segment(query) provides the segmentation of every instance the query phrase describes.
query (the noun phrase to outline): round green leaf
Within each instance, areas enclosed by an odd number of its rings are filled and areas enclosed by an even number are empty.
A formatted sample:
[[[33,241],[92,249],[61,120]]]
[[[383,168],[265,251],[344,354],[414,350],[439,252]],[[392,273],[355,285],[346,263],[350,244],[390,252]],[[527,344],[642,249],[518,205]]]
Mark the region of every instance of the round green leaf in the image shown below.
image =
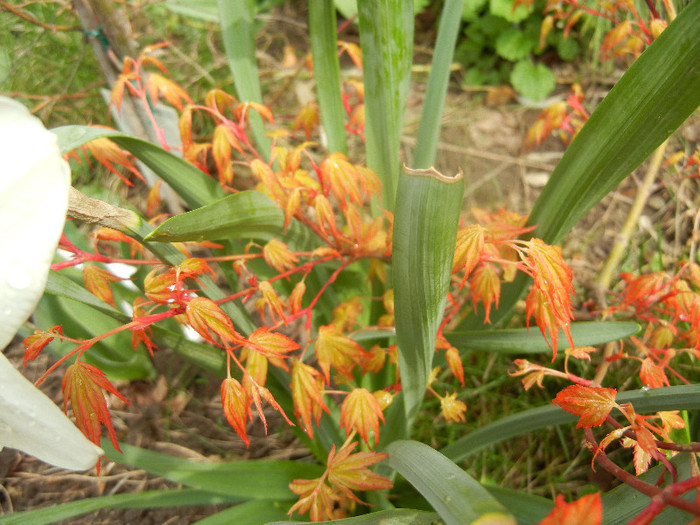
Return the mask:
[[[556,87],[556,81],[554,75],[551,70],[541,63],[536,65],[529,61],[521,61],[515,64],[511,73],[511,83],[515,90],[523,96],[534,101],[540,101],[545,99]]]

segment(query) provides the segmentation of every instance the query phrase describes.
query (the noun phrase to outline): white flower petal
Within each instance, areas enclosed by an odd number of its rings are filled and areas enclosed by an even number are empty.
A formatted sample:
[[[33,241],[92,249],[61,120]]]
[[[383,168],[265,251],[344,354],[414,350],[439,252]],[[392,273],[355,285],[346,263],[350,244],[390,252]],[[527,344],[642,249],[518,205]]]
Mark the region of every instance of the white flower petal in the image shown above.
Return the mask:
[[[2,252],[0,259],[0,351],[10,342],[21,325],[32,313],[44,290],[48,272],[65,220],[70,182],[70,169],[61,156],[54,135],[45,129],[40,121],[31,115],[24,106],[11,99],[0,96],[0,245]],[[17,371],[0,352],[0,445],[20,449],[56,466],[77,470],[84,470],[93,466],[102,453],[101,449],[86,439],[55,404]]]
[[[21,450],[46,462],[62,468],[74,470],[85,470],[94,466],[102,453],[102,449],[90,442],[64,414],[61,409],[14,368],[4,355],[0,352],[0,445]]]
[[[3,252],[0,258],[0,315],[3,321],[0,325],[0,350],[11,341],[19,327],[32,313],[43,292],[50,264],[63,227],[67,207],[70,182],[70,169],[60,155],[55,136],[44,128],[38,119],[30,115],[26,108],[12,99],[0,96],[0,244]]]

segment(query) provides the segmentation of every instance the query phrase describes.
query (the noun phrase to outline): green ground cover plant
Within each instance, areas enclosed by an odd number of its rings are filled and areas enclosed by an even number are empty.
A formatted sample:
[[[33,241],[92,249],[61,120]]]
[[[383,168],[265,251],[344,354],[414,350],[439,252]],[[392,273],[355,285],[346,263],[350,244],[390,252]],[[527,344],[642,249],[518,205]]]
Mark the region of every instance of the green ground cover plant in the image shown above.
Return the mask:
[[[556,130],[573,138],[530,214],[476,212],[474,224],[463,221],[462,198],[467,181],[461,173],[443,174],[434,169],[441,117],[464,4],[462,0],[444,1],[415,148],[409,160],[399,154],[413,58],[414,3],[405,0],[357,1],[361,54],[338,39],[335,8],[324,0],[309,0],[309,34],[318,102],[301,112],[290,129],[276,125],[275,108],[264,105],[254,46],[255,1],[218,1],[218,18],[236,93],[212,88],[199,101],[170,78],[157,53],[166,45],[152,44],[135,57],[123,57],[109,103],[118,113],[126,103],[136,104],[152,123],[156,143],[110,129],[75,124],[52,129],[62,153],[78,159],[78,150],[114,168],[126,184],[140,184],[136,158],[158,176],[141,208],[125,201],[108,203],[71,190],[67,224],[58,246],[68,257],[54,262],[35,319],[39,329],[25,339],[27,361],[49,350],[58,358],[42,378],[63,369],[63,395],[80,429],[111,461],[143,469],[186,487],[143,494],[105,496],[7,516],[6,523],[47,523],[106,507],[149,507],[212,503],[232,505],[200,523],[291,523],[302,518],[322,522],[348,517],[343,523],[591,523],[687,519],[700,513],[696,493],[700,478],[693,471],[699,394],[697,373],[675,371],[698,356],[700,311],[700,268],[695,260],[679,262],[673,272],[622,276],[627,287],[607,320],[574,322],[572,273],[556,243],[593,207],[670,136],[700,105],[700,44],[692,31],[700,21],[700,3],[691,3],[677,14],[666,6],[670,23],[660,32],[635,24],[615,45],[624,45],[637,35],[645,50],[589,117],[576,93],[538,120],[528,140],[534,144]],[[118,442],[103,393],[121,397],[112,381],[153,377],[149,353],[171,351],[219,377],[223,416],[246,445],[251,420],[289,425],[315,462],[263,460],[198,464]],[[623,484],[612,492],[587,494],[568,504],[560,494],[553,500],[482,484],[459,465],[469,456],[494,444],[544,428],[576,422],[598,467],[614,474]],[[515,356],[513,376],[521,377],[525,389],[556,381],[558,394],[546,405],[519,411],[445,442],[439,450],[413,439],[433,406],[446,421],[463,422],[468,415],[465,359],[469,352]],[[604,358],[605,367],[628,362],[632,388],[606,383],[606,371],[594,374],[579,365],[597,352],[595,345],[630,339]],[[362,66],[363,84],[341,82],[337,49],[347,49]],[[178,152],[155,109],[164,102],[177,110]],[[605,453],[616,442],[633,450],[633,474]],[[159,191],[167,183],[186,212],[164,214]],[[514,307],[524,296],[526,314],[519,328],[496,328],[513,316]],[[367,163],[347,157],[352,134],[361,136]],[[106,264],[118,262],[135,267],[129,279],[114,275]],[[313,141],[321,124],[324,146]],[[199,337],[186,337],[183,325]],[[75,224],[94,225],[88,232]]]

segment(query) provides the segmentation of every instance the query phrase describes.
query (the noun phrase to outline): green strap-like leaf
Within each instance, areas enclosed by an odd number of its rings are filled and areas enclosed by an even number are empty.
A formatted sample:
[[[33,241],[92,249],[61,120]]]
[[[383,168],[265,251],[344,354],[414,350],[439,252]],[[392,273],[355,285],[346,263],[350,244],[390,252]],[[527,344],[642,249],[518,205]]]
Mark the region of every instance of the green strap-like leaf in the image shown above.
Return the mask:
[[[290,500],[296,498],[287,485],[294,479],[301,478],[312,479],[321,475],[323,470],[319,465],[290,461],[249,460],[218,463],[214,462],[197,462],[174,457],[125,444],[121,445],[122,453],[116,451],[106,438],[101,444],[107,458],[114,462],[145,470],[150,473],[161,476],[173,482],[180,483],[192,488],[243,499]]]
[[[537,328],[520,328],[489,331],[483,330],[450,332],[444,335],[451,344],[461,350],[492,352],[507,354],[535,354],[552,352],[547,342]],[[640,327],[637,323],[627,322],[595,321],[593,322],[577,322],[570,325],[571,334],[577,346],[592,346],[625,338],[638,332]],[[564,333],[560,331],[559,337],[560,347],[566,346]]]
[[[283,505],[273,500],[252,500],[231,507],[225,510],[193,523],[193,525],[262,525],[267,524],[271,521],[286,518],[289,504]]]
[[[355,517],[337,520],[316,522],[316,525],[435,525],[439,517],[436,513],[409,509],[395,509],[376,512]],[[300,521],[278,521],[266,524],[268,525],[297,525]]]
[[[515,519],[507,513],[506,509],[481,485],[449,459],[427,445],[414,441],[397,441],[387,446],[388,464],[395,469],[410,483],[416,488],[438,513],[447,525],[462,525],[473,523],[478,519],[482,523],[515,523]]]
[[[511,415],[480,428],[444,447],[441,452],[454,461],[459,462],[466,457],[487,447],[513,437],[551,426],[575,422],[578,418],[554,405],[546,405]],[[700,385],[685,385],[621,393],[615,398],[618,403],[632,403],[636,412],[643,414],[667,410],[700,410]]]
[[[62,153],[67,153],[84,144],[98,138],[108,138],[134,155],[173,188],[188,206],[196,208],[223,197],[224,193],[218,182],[184,160],[147,141],[112,130],[87,126],[76,126],[61,126],[51,130],[57,136],[59,147]]]
[[[234,81],[237,95],[240,101],[247,102],[263,103],[262,94],[259,78],[255,49],[254,18],[256,4],[254,0],[218,0],[221,31],[228,62]],[[258,153],[264,158],[269,158],[271,141],[265,134],[262,118],[254,110],[249,113],[249,121],[258,149]]]
[[[314,76],[318,101],[320,109],[322,125],[327,139],[327,148],[331,153],[336,152],[347,153],[346,134],[344,125],[345,121],[345,112],[341,96],[340,73],[337,45],[336,12],[333,2],[326,0],[309,0],[308,6],[309,14],[309,35],[313,61]]]
[[[410,80],[410,70],[412,63],[414,21],[412,0],[358,0],[360,35],[363,60],[363,74],[365,89],[365,130],[367,157],[367,166],[378,175],[383,184],[383,204],[388,210],[393,211],[396,191],[400,168],[399,159],[400,140]]]
[[[443,109],[450,75],[450,68],[459,31],[464,0],[447,0],[444,5],[439,25],[430,74],[427,85],[415,147],[413,154],[413,168],[427,168],[434,166],[441,126]]]
[[[408,425],[418,409],[424,396],[434,351],[436,336],[443,314],[449,284],[464,187],[464,181],[461,173],[453,177],[446,177],[434,170],[411,170],[401,175],[397,196],[397,205],[394,223],[392,264],[394,280],[395,319],[402,386]]]
[[[197,209],[172,217],[163,223],[146,237],[146,241],[172,242],[181,241],[191,241],[270,237],[282,233],[284,224],[284,213],[264,194],[254,191],[243,191],[229,196]]]
[[[191,489],[166,489],[161,490],[112,495],[86,499],[8,515],[3,513],[2,520],[2,525],[46,525],[62,520],[67,520],[91,512],[107,508],[146,508],[171,507],[197,505],[219,505],[229,503],[234,503],[239,500],[209,492]]]

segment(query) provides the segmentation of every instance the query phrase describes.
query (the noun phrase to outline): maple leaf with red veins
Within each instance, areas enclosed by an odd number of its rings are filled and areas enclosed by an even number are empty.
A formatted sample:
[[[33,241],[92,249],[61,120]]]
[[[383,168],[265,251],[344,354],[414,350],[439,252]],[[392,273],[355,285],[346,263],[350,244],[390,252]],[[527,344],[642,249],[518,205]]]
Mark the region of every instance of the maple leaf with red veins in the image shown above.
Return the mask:
[[[447,350],[445,354],[446,360],[451,371],[454,377],[458,379],[463,387],[465,386],[464,375],[464,370],[462,361],[459,352],[456,348],[451,346]]]
[[[166,304],[170,302],[176,298],[176,294],[174,290],[176,285],[176,280],[174,275],[170,272],[163,272],[163,267],[155,267],[148,273],[144,279],[144,288],[146,297],[152,301],[157,303]]]
[[[463,284],[469,275],[478,263],[483,252],[484,246],[485,228],[478,224],[474,224],[460,230],[457,235],[456,245],[453,262],[452,273],[464,270],[465,274],[462,283]]]
[[[558,393],[556,397],[552,400],[552,404],[558,405],[562,409],[579,417],[577,428],[589,428],[601,425],[606,419],[613,407],[617,406],[615,400],[616,390],[611,388],[593,387],[578,385],[571,385]]]
[[[295,267],[298,261],[298,257],[292,252],[286,244],[273,237],[263,248],[263,257],[267,264],[278,272],[282,273]]]
[[[221,397],[224,413],[228,421],[244,442],[248,448],[249,440],[247,433],[247,421],[252,418],[251,405],[252,399],[246,392],[238,380],[229,377],[224,380],[221,385]]]
[[[323,382],[321,375],[316,369],[298,360],[292,365],[291,382],[291,388],[295,414],[300,418],[304,429],[311,438],[313,438],[312,416],[317,425],[323,411],[330,413],[323,400],[322,386]]]
[[[482,302],[485,310],[484,319],[484,323],[490,324],[489,314],[493,303],[498,309],[498,302],[500,294],[500,279],[495,265],[489,263],[481,265],[473,272],[470,287],[470,291],[472,295],[474,303],[474,309],[476,312],[478,300]]]
[[[283,359],[288,357],[288,353],[299,349],[300,345],[281,333],[273,332],[267,327],[261,327],[247,337],[247,341],[244,346],[271,359]]]
[[[130,155],[127,151],[120,148],[113,142],[107,138],[97,138],[85,144],[84,148],[91,153],[94,158],[107,169],[118,177],[129,186],[134,186],[125,176],[116,170],[115,164],[123,167],[137,178],[143,181],[143,177],[137,168],[130,160]]]
[[[119,393],[106,377],[103,372],[93,365],[79,361],[67,368],[62,381],[62,388],[64,399],[64,409],[66,413],[69,399],[79,429],[89,440],[99,446],[101,434],[101,425],[105,426],[115,449],[120,450],[117,441],[116,434],[111,421],[111,417],[102,390],[106,390],[117,397],[125,403],[129,404],[127,400]]]
[[[334,511],[335,503],[341,499],[325,481],[323,477],[311,480],[303,479],[296,479],[289,484],[290,490],[299,496],[299,501],[288,510],[289,516],[295,512],[302,514],[309,512],[309,516],[312,521],[333,520],[344,516]]]
[[[363,491],[388,489],[394,485],[390,480],[369,469],[370,466],[387,458],[387,453],[363,452],[352,453],[358,442],[346,442],[335,454],[335,446],[330,451],[327,464],[329,482],[332,487],[349,499],[362,503],[354,494],[353,491]]]
[[[207,298],[201,297],[196,297],[187,303],[186,310],[187,319],[190,326],[206,340],[210,342],[214,343],[213,334],[218,335],[221,339],[238,344],[246,342],[245,340],[234,328],[231,320],[215,302]]]
[[[379,439],[379,421],[385,422],[381,406],[377,398],[370,392],[363,388],[354,388],[345,399],[341,407],[341,414],[340,418],[341,426],[345,428],[347,437],[355,430],[369,446],[369,438],[370,430],[374,431],[374,441],[376,446]]]
[[[453,393],[440,398],[441,404],[441,411],[446,420],[457,422],[465,422],[465,418],[464,414],[467,408],[466,404],[456,398],[457,394],[458,393],[454,392]]]
[[[671,386],[662,366],[657,365],[651,358],[647,357],[643,359],[639,374],[641,380],[644,386],[650,388],[660,388],[664,386]]]
[[[355,341],[345,336],[339,331],[335,325],[328,325],[319,327],[319,334],[314,346],[314,350],[326,380],[326,384],[330,382],[330,370],[331,366],[345,377],[352,378],[352,370],[355,365],[362,363],[367,356],[367,353],[361,345]]]
[[[539,328],[545,336],[545,330],[549,333],[550,337],[549,341],[553,350],[553,360],[556,356],[558,331],[563,330],[571,347],[575,347],[570,332],[570,322],[573,318],[571,304],[571,297],[574,293],[571,268],[563,261],[560,247],[548,245],[539,239],[535,238],[525,242],[526,249],[520,255],[527,272],[532,276],[534,281],[533,290],[537,290],[534,296],[532,290],[527,299],[527,318],[534,314]]]
[[[598,525],[602,522],[603,512],[603,508],[600,493],[594,493],[586,495],[571,503],[567,503],[562,495],[557,495],[555,502],[555,506],[549,514],[538,523],[538,525]]]
[[[35,330],[33,335],[29,336],[24,339],[24,344],[25,352],[23,362],[23,366],[27,366],[28,362],[36,359],[47,345],[58,335],[62,335],[62,328],[59,324],[47,330]]]
[[[112,291],[109,285],[110,282],[120,281],[121,279],[113,275],[107,270],[94,265],[86,265],[83,270],[83,275],[86,289],[100,299],[116,308]]]

